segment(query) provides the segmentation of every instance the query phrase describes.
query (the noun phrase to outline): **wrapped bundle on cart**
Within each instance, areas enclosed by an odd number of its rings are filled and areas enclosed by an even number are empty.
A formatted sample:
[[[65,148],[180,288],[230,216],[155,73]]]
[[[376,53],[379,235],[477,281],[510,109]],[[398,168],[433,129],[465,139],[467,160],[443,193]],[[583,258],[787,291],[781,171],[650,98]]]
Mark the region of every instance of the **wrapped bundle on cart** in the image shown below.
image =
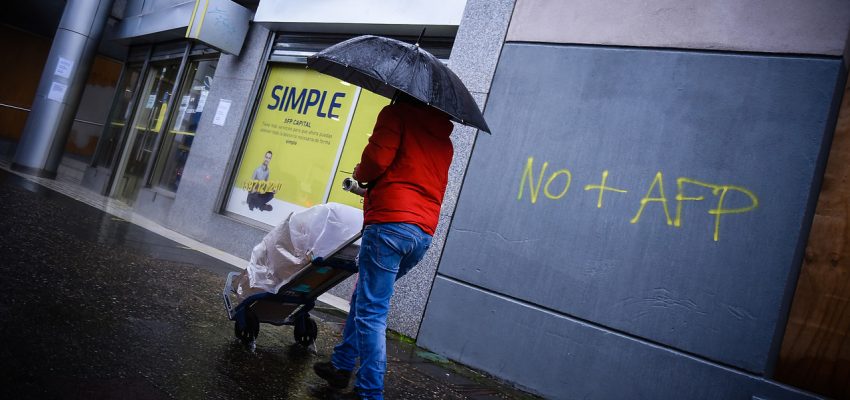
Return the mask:
[[[361,210],[337,203],[326,203],[292,214],[282,223],[271,231],[253,248],[250,261],[245,271],[229,273],[225,283],[223,296],[228,318],[234,321],[235,335],[248,347],[253,349],[259,330],[259,323],[267,323],[278,326],[293,325],[296,342],[307,347],[317,338],[317,324],[308,313],[314,308],[317,297],[358,271],[356,258],[358,254],[363,218]]]

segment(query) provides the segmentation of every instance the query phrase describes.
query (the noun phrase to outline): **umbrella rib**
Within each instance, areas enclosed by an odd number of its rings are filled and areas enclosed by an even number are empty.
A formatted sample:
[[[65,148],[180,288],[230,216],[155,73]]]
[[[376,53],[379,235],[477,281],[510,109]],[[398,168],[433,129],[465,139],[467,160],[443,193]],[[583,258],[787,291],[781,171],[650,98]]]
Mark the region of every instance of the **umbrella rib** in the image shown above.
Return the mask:
[[[395,66],[388,76],[393,76],[395,72],[403,60],[406,58],[407,54],[409,54],[410,50],[411,49],[406,46],[405,45],[405,50],[407,50],[403,56],[399,58]],[[389,84],[385,79],[385,84],[389,85]]]

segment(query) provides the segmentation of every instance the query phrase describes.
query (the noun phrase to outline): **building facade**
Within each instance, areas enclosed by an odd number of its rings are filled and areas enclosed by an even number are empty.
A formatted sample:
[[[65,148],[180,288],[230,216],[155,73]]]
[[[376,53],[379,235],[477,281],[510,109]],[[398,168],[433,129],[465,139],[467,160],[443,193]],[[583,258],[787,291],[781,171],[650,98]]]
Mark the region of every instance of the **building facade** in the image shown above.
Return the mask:
[[[131,0],[112,4],[99,52],[122,65],[109,80],[115,94],[106,102],[84,92],[79,102],[101,104],[99,135],[84,153],[80,185],[130,204],[136,212],[176,231],[241,258],[291,212],[331,200],[359,207],[359,199],[340,189],[340,181],[352,172],[378,112],[389,100],[305,68],[306,57],[339,41],[362,34],[378,34],[414,42],[425,26],[421,45],[443,60],[460,76],[485,112],[492,136],[458,124],[452,136],[455,158],[434,244],[420,265],[398,283],[388,327],[415,339],[419,345],[553,399],[702,398],[797,399],[850,396],[848,362],[846,292],[797,289],[817,257],[809,235],[826,195],[842,127],[836,128],[845,81],[850,8],[841,0],[726,1],[554,2],[523,0],[414,2],[402,6],[387,0],[357,2]],[[4,132],[12,144],[29,141],[14,157],[24,171],[54,170],[59,161],[43,143]],[[51,105],[51,84],[62,72],[56,57],[46,59],[38,91]],[[834,308],[835,321],[810,324],[793,315]],[[58,130],[21,128],[25,136],[67,141]],[[342,308],[354,285],[350,279],[329,292]],[[794,379],[803,359],[820,372],[812,382]],[[850,282],[840,255],[833,258],[831,281]],[[836,345],[812,355],[794,348],[820,339]],[[812,298],[838,298],[837,303],[812,303]]]

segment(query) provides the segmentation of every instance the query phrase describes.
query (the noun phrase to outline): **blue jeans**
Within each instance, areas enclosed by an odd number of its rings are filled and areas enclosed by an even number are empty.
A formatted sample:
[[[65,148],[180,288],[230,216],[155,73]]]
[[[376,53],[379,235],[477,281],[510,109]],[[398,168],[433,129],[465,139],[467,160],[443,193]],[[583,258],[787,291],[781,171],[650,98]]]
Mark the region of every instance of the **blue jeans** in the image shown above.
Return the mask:
[[[384,376],[386,371],[386,321],[393,289],[394,282],[403,276],[421,260],[430,246],[432,237],[415,225],[403,223],[368,224],[363,232],[359,257],[359,277],[351,301],[351,305],[344,329],[342,342],[335,347],[331,362],[337,369],[352,371],[355,367],[357,358],[360,358],[360,367],[356,376],[355,388],[364,399],[383,399]]]

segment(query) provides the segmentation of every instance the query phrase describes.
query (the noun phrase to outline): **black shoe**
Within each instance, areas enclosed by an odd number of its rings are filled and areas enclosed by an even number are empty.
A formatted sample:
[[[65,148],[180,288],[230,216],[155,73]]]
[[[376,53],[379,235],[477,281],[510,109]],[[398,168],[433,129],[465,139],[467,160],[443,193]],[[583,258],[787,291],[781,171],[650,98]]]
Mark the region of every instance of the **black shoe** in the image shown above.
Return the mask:
[[[265,204],[259,207],[262,211],[271,211],[273,210],[273,206],[269,204]]]
[[[315,373],[320,377],[327,381],[330,386],[338,389],[342,389],[348,386],[351,374],[351,371],[340,370],[333,366],[331,362],[320,362],[314,364],[313,368]]]

